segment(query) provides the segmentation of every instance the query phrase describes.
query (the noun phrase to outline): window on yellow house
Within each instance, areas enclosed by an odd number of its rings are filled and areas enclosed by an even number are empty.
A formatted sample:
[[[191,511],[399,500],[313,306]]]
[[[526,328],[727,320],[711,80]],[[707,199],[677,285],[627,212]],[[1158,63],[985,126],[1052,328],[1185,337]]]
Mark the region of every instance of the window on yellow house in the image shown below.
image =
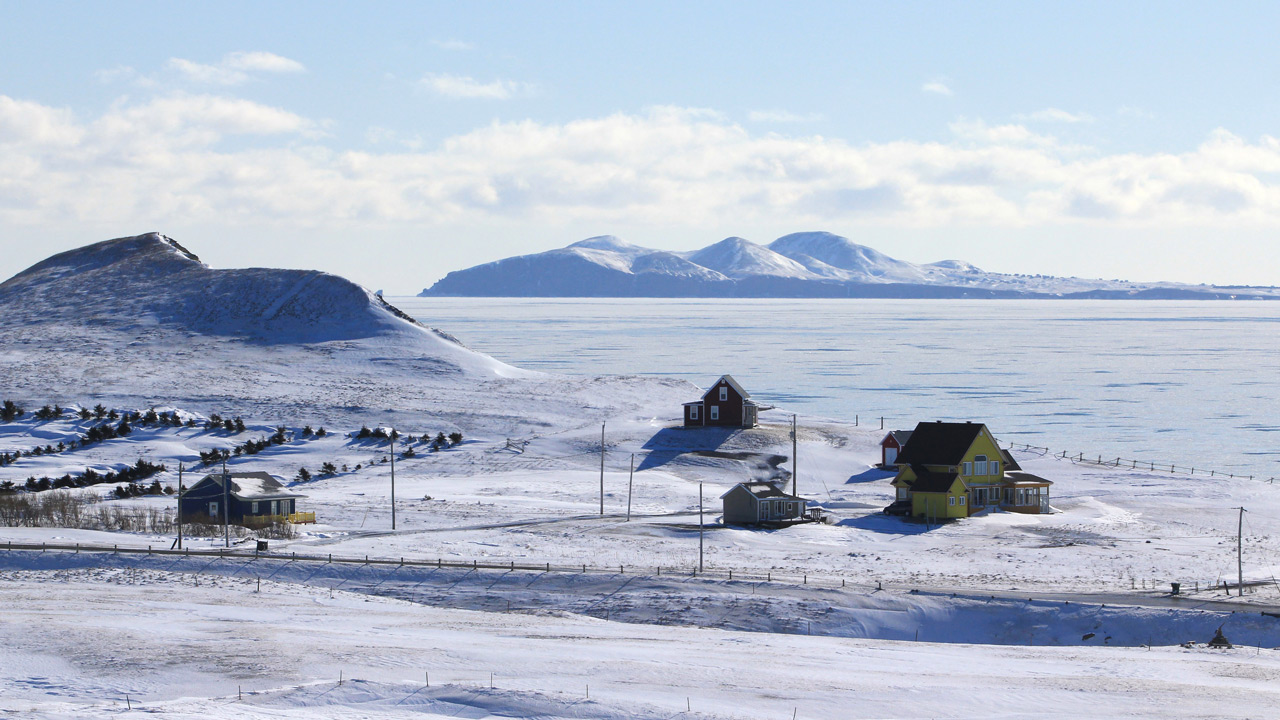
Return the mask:
[[[962,465],[962,475],[968,476],[972,475],[973,465],[971,462],[964,462]]]
[[[953,507],[956,503],[956,499],[953,495],[948,498],[948,504]]]
[[[964,496],[960,496],[959,499],[959,505],[964,506],[966,503],[966,497]]]
[[[974,461],[974,475],[983,476],[987,475],[987,456],[983,455],[976,455]]]

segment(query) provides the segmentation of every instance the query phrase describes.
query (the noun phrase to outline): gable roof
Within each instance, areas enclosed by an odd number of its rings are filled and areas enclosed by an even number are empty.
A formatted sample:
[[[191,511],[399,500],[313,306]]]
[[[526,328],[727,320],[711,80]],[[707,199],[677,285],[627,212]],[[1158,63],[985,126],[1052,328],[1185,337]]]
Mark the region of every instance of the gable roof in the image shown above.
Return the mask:
[[[920,422],[912,432],[910,439],[897,458],[898,464],[958,465],[984,428],[985,424],[968,422],[961,423],[949,422]]]
[[[719,497],[723,498],[741,488],[749,493],[758,499],[775,498],[786,498],[790,499],[803,500],[797,496],[788,494],[775,484],[767,482],[745,482],[736,485]]]
[[[721,381],[727,382],[745,401],[751,396],[730,374],[725,374],[718,378],[703,395],[704,400]]]
[[[1008,449],[1001,449],[1001,454],[1003,458],[1006,472],[1011,471],[1021,471],[1022,469],[1015,459],[1012,456]]]
[[[246,473],[228,473],[231,482],[229,491],[231,495],[240,500],[268,500],[277,499],[300,498],[305,496],[291,492],[272,476],[265,472],[248,472]],[[222,473],[214,473],[206,476],[197,485],[209,480],[218,487],[222,487]]]
[[[911,465],[913,471],[917,476],[917,480],[910,485],[911,492],[938,493],[944,493],[948,492],[958,477],[958,473],[952,472],[934,472],[920,465]]]
[[[882,440],[881,444],[883,445],[885,440],[887,440],[891,437],[896,440],[900,448],[904,447],[912,435],[913,431],[903,430],[891,430]]]

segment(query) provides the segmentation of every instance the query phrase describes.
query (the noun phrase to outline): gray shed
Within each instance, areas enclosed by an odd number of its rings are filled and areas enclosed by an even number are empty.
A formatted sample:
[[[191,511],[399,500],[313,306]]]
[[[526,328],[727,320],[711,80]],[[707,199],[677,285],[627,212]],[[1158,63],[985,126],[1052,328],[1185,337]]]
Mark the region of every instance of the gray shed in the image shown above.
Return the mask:
[[[721,496],[723,507],[723,520],[725,524],[753,524],[794,522],[803,519],[807,501],[800,497],[786,493],[777,485],[767,482],[755,481],[738,484]]]

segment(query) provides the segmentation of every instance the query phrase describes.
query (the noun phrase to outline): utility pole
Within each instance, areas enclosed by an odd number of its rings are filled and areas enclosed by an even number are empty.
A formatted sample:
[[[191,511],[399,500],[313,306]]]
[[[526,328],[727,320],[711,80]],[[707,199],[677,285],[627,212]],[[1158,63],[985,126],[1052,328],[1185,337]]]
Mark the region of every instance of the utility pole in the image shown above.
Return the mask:
[[[226,460],[224,457],[223,462],[222,484],[224,489],[223,508],[224,532],[224,546],[229,548],[229,500],[230,492],[229,488],[230,482],[230,477],[226,469]]]
[[[798,496],[798,470],[797,451],[798,447],[796,419],[796,415],[793,413],[792,422],[792,429],[791,433],[793,442],[792,469],[793,481],[793,490],[792,494]]]
[[[703,508],[703,484],[701,481],[699,484],[699,564],[698,569],[699,573],[703,572],[704,566],[703,562],[704,550],[704,531]]]
[[[1242,555],[1242,529],[1244,508],[1240,506],[1239,512],[1237,543],[1238,573],[1238,593],[1241,597],[1243,594]]]
[[[177,549],[183,549],[182,522],[182,495],[184,490],[182,481],[184,469],[184,464],[180,462],[178,474],[177,511]]]
[[[627,514],[626,518],[628,522],[631,516],[632,494],[634,474],[635,464],[635,454],[632,452],[631,459],[628,489]]]
[[[602,422],[601,436],[600,461],[600,497],[599,512],[602,517],[604,514],[604,476],[605,454],[605,423]]]
[[[394,480],[395,480],[394,470],[395,468],[395,451],[394,446],[396,433],[393,427],[390,434],[390,460],[391,466],[390,470],[391,482],[391,524],[392,530],[396,530],[395,488]]]

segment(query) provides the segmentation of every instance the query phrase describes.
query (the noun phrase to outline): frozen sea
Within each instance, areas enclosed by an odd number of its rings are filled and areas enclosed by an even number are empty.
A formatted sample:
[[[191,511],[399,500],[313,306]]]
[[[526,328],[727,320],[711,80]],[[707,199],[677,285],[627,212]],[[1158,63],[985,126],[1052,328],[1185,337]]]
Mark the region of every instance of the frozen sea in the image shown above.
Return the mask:
[[[906,429],[925,419],[985,421],[1002,441],[1035,445],[1087,456],[1196,468],[1197,475],[1211,471],[1280,478],[1280,302],[850,300],[397,298],[390,301],[424,322],[451,332],[469,346],[520,367],[572,374],[640,374],[679,377],[704,387],[724,372],[734,375],[757,400],[784,410],[854,422]]]

